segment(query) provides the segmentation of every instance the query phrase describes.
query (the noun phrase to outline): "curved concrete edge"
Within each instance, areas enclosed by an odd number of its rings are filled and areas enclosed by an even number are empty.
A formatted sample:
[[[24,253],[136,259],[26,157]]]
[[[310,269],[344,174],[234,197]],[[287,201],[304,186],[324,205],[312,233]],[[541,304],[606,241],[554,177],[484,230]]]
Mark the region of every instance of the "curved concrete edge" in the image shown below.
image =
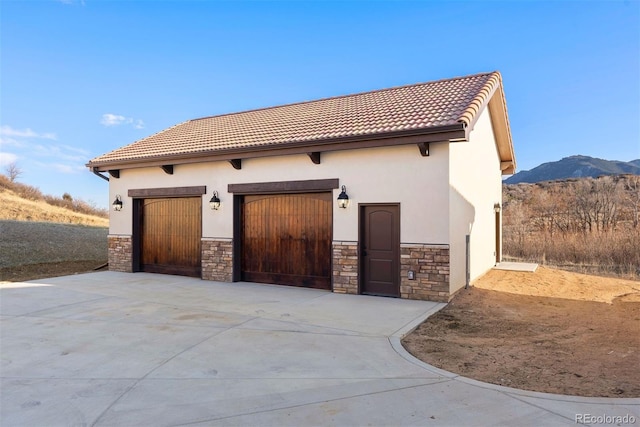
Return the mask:
[[[491,390],[507,394],[556,401],[561,401],[588,404],[615,404],[620,405],[627,404],[640,405],[640,398],[615,398],[593,397],[585,397],[538,392],[518,389],[484,382],[456,374],[436,367],[426,363],[412,355],[402,346],[400,337],[393,336],[388,338],[392,347],[398,354],[406,360],[430,372],[444,377],[480,388]]]
[[[447,303],[433,303],[432,302],[433,306],[419,316],[415,318],[406,324],[391,335],[393,337],[397,337],[401,339],[414,330],[427,319],[442,309],[447,306]]]

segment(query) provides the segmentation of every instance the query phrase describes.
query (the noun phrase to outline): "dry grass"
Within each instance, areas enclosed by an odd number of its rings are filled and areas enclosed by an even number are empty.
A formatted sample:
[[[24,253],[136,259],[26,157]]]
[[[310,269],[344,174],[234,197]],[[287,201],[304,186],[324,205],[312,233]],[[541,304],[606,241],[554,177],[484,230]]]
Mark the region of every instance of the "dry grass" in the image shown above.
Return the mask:
[[[42,202],[53,207],[63,208],[76,213],[107,219],[109,213],[108,209],[96,207],[93,203],[87,202],[81,199],[74,199],[69,193],[65,193],[60,197],[44,194],[36,187],[14,181],[4,174],[0,174],[0,193],[8,192],[25,200],[36,202]],[[38,208],[38,214],[47,208],[45,207]],[[30,215],[24,214],[25,218],[8,218],[11,219],[18,219],[23,220]],[[36,218],[30,220],[42,220],[49,221],[49,219]],[[68,222],[74,223],[74,220]]]
[[[28,200],[21,197],[12,191],[6,189],[0,193],[0,220],[37,221],[52,222],[70,224],[76,224],[101,227],[109,227],[109,219],[72,211],[63,207],[53,206],[41,200]]]
[[[616,230],[605,233],[601,232],[582,233],[576,232],[551,236],[543,232],[531,231],[521,240],[508,233],[508,228],[504,230],[504,246],[505,260],[509,259],[536,262],[546,265],[551,265],[579,272],[611,275],[630,278],[636,278],[640,276],[640,229],[630,229]]]
[[[611,275],[635,279],[640,277],[640,177],[631,175],[613,177],[589,178],[531,184],[503,185],[503,252],[505,259],[531,261],[585,273]]]

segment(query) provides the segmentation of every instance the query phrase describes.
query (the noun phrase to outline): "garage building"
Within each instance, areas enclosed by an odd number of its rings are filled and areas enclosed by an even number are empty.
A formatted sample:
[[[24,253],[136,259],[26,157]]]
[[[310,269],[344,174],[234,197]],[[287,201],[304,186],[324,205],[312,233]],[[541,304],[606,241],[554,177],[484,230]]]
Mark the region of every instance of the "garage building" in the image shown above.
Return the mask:
[[[109,262],[110,270],[186,275],[227,282],[245,281],[315,288],[336,292],[446,301],[459,289],[491,268],[501,258],[501,176],[515,172],[515,160],[501,75],[493,72],[325,99],[190,120],[90,160],[87,166],[95,173],[109,180],[109,192],[115,206],[110,215]]]

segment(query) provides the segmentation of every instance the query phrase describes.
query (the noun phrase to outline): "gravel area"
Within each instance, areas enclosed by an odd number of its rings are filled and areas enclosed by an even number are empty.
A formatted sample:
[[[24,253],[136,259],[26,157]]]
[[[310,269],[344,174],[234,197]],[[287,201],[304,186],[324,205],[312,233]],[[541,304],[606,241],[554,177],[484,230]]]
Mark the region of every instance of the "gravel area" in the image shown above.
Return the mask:
[[[64,262],[65,261],[98,261],[107,262],[107,242],[108,228],[43,222],[13,221],[0,221],[0,268],[32,264]]]

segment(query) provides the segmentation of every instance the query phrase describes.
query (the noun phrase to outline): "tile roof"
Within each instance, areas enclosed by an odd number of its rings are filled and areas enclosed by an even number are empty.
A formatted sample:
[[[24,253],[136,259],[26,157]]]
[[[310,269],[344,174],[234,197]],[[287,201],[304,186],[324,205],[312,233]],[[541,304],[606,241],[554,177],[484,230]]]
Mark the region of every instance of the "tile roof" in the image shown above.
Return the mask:
[[[344,138],[364,139],[402,132],[414,134],[460,124],[467,126],[473,123],[477,115],[501,83],[501,75],[497,72],[480,74],[324,99],[191,120],[182,123],[93,159],[88,163],[88,167],[126,162],[177,157],[210,155],[232,150],[263,150],[285,144],[306,144]]]

